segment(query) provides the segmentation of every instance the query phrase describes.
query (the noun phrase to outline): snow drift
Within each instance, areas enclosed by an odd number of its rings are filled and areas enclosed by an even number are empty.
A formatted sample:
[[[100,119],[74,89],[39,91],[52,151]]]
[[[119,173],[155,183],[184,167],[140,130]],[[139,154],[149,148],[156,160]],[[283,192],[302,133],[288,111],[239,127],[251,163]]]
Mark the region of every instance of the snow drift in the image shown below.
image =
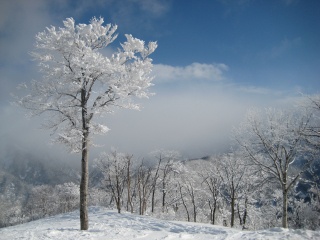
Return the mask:
[[[148,240],[163,239],[196,239],[194,240],[223,239],[288,239],[292,240],[297,239],[320,239],[320,231],[302,230],[296,230],[279,228],[257,231],[245,231],[207,224],[194,223],[160,220],[146,216],[141,216],[128,213],[119,214],[115,211],[109,210],[102,207],[89,207],[89,231],[79,231],[79,211],[72,212],[34,221],[24,224],[0,229],[0,239],[32,239],[36,240],[45,239],[62,239],[66,240],[95,239],[105,239],[119,240],[142,239]]]

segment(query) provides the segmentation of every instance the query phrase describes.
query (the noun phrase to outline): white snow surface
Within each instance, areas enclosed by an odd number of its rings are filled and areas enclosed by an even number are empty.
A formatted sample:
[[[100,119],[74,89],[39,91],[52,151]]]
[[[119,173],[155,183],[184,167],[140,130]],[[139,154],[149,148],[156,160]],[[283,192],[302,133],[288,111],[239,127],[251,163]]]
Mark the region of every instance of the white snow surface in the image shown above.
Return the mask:
[[[288,239],[292,240],[305,239],[320,239],[320,231],[302,230],[296,230],[279,228],[257,231],[243,231],[220,226],[214,226],[209,224],[193,223],[173,221],[165,221],[146,216],[141,216],[128,213],[123,213],[119,214],[115,211],[109,210],[102,207],[89,207],[89,230],[85,231],[78,230],[80,226],[79,217],[79,211],[68,213],[46,218],[15,226],[0,229],[0,239],[6,240],[11,239],[31,239],[35,240],[46,239],[65,239],[63,240],[97,239],[128,240],[133,239],[156,240],[165,239],[169,240],[180,239],[193,239],[197,240],[224,239],[274,239]]]

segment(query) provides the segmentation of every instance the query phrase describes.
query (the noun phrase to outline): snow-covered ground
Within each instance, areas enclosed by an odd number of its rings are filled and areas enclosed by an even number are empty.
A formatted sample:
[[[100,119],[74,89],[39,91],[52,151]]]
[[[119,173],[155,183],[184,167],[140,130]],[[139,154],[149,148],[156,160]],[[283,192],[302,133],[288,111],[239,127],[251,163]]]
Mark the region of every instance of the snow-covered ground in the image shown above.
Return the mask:
[[[213,226],[209,224],[178,222],[159,220],[154,218],[126,213],[119,214],[101,207],[90,207],[89,214],[89,231],[79,231],[79,213],[78,211],[38,220],[24,224],[0,229],[0,239],[6,240],[10,239],[62,239],[66,240],[95,239],[104,239],[120,240],[141,239],[149,240],[162,239],[193,239],[197,240],[224,239],[287,239],[293,240],[296,239],[320,239],[320,231],[298,230],[292,230],[277,228],[259,231],[242,231],[220,226]]]

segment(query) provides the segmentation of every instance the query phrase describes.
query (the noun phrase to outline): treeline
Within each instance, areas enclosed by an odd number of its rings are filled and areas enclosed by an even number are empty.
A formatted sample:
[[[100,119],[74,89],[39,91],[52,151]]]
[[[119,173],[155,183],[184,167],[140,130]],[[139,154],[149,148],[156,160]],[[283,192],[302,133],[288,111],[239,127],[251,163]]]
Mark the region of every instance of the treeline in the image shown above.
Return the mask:
[[[204,160],[184,161],[173,151],[160,151],[153,153],[153,160],[143,161],[133,160],[133,155],[114,152],[109,154],[103,153],[96,162],[96,166],[104,176],[100,186],[110,195],[110,203],[114,203],[120,214],[122,209],[141,214],[149,214],[168,219],[206,222],[245,229],[260,229],[274,227],[317,229],[320,225],[318,215],[320,210],[319,179],[320,100],[319,94],[299,101],[299,107],[294,107],[283,110],[274,109],[256,110],[249,110],[246,118],[238,128],[234,129],[234,143],[230,152]]]
[[[156,162],[152,165],[141,160],[138,164],[131,155],[114,152],[110,154],[105,154],[97,161],[97,165],[104,177],[99,187],[108,193],[109,203],[115,207],[119,213],[123,210],[142,215],[146,214],[165,219],[174,220],[183,220],[197,222],[203,222],[245,229],[261,229],[281,226],[283,212],[281,187],[253,166],[244,161],[241,152],[234,152],[206,159],[190,160],[182,160],[174,151],[160,151],[153,156]],[[318,216],[320,209],[318,182],[308,176],[308,187],[299,192],[299,181],[288,195],[288,222],[290,228],[299,228],[316,229],[320,226]],[[311,169],[315,169],[317,165],[313,164]],[[318,176],[314,173],[313,177]]]
[[[136,159],[131,155],[115,152],[104,154],[96,161],[96,165],[93,170],[95,174],[100,176],[98,181],[90,189],[89,193],[90,205],[99,205],[111,208],[115,208],[120,212],[125,211],[142,215],[150,215],[164,219],[203,222],[246,229],[260,229],[281,226],[282,212],[281,190],[271,182],[264,182],[261,173],[254,171],[240,160],[241,156],[234,153],[204,159],[192,160],[183,160],[175,151],[159,151],[154,157],[154,162]],[[24,206],[18,204],[1,210],[1,227],[25,222],[49,216],[72,211],[79,209],[79,186],[73,183],[67,183],[54,186],[42,185],[33,187]],[[297,187],[289,194],[289,209],[288,220],[290,228],[298,228],[317,229],[319,225],[318,215],[320,206],[318,185],[309,178],[309,184],[302,194]]]
[[[320,169],[319,154],[319,122],[320,104],[319,95],[309,99],[303,108],[282,111],[274,109],[258,110],[251,110],[242,124],[234,130],[234,143],[228,153],[195,160],[184,160],[178,152],[161,150],[153,152],[148,158],[138,159],[132,155],[118,152],[103,153],[95,160],[90,173],[91,179],[89,191],[90,205],[100,205],[116,209],[120,213],[124,211],[142,215],[151,215],[162,219],[201,222],[253,230],[275,227],[305,228],[314,230],[319,228],[320,199],[319,178]],[[79,208],[79,186],[73,182],[53,186],[43,185],[33,187],[24,205],[20,207],[17,203],[16,209],[3,207],[0,216],[2,226],[31,220],[74,210]]]

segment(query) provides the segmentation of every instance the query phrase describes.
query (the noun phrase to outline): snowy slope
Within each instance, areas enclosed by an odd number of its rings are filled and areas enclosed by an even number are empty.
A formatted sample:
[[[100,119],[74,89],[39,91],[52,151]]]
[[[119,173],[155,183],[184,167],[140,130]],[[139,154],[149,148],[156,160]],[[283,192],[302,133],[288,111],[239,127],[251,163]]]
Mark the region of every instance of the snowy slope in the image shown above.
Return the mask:
[[[149,217],[136,215],[127,213],[119,214],[101,207],[90,207],[89,216],[90,231],[79,231],[79,213],[78,211],[35,221],[20,225],[0,229],[0,240],[15,239],[62,239],[66,240],[95,239],[107,239],[118,240],[143,239],[147,240],[164,239],[194,239],[196,240],[221,239],[288,239],[292,240],[297,239],[320,239],[320,231],[298,230],[288,230],[280,228],[275,228],[262,231],[242,231],[219,226],[213,226],[209,224],[178,222],[172,222],[160,220]]]

